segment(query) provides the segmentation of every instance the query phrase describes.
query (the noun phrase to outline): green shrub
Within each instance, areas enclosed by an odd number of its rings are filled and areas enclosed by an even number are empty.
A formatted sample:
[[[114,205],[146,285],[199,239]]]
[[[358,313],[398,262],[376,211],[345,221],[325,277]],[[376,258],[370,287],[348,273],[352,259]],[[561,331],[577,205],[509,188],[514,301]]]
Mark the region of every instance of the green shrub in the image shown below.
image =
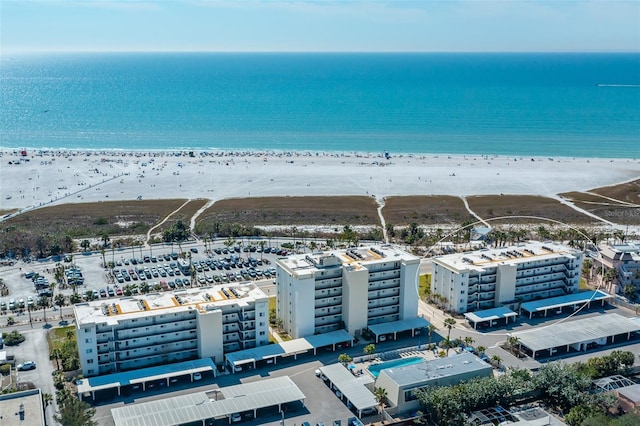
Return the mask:
[[[14,346],[24,342],[25,339],[23,335],[22,335],[16,330],[15,330],[10,333],[3,333],[4,344],[8,346]]]
[[[11,368],[10,364],[5,364],[1,366],[0,367],[0,374],[4,375],[8,375],[11,369]]]

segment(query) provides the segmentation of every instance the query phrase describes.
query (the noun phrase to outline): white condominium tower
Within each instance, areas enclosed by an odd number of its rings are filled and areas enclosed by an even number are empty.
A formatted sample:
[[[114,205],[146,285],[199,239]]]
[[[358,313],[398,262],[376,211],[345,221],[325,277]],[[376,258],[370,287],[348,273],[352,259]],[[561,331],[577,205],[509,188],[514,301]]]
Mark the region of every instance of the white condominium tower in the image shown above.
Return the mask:
[[[268,296],[252,283],[222,285],[163,293],[156,293],[76,304],[74,310],[76,321],[79,356],[84,376],[92,376],[193,359],[210,357],[217,363],[224,362],[223,354],[267,344],[269,340],[268,325]]]
[[[345,328],[351,335],[357,336],[370,325],[409,319],[417,317],[418,296],[417,284],[420,259],[391,245],[373,245],[361,247],[304,255],[296,255],[277,260],[277,315],[286,331],[295,339]]]
[[[431,293],[443,296],[450,311],[461,313],[509,305],[513,307],[522,302],[576,293],[579,289],[581,265],[583,260],[583,252],[552,242],[536,242],[532,241],[521,245],[434,257],[431,287]]]

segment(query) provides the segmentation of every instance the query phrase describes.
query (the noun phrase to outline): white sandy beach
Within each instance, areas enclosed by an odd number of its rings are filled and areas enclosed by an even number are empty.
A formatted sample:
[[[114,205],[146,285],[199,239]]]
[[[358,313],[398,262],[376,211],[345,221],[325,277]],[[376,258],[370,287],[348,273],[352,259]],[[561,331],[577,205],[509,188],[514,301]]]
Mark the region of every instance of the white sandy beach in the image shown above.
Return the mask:
[[[393,156],[388,161],[383,155],[354,153],[305,153],[196,151],[191,158],[185,151],[178,156],[175,152],[67,151],[29,151],[24,158],[18,149],[0,151],[0,208],[5,209],[24,209],[53,204],[133,199],[203,198],[213,200],[238,197],[332,195],[367,195],[379,198],[396,195],[444,195],[523,194],[549,196],[568,191],[585,190],[640,178],[640,159],[539,158],[496,156],[454,156],[424,154]]]

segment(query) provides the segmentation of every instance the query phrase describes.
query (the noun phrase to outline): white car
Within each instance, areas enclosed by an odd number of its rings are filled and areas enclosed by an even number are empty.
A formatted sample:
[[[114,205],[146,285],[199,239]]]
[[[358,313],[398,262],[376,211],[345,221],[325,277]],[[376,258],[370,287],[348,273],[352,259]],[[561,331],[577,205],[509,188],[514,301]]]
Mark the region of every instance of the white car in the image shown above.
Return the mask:
[[[193,374],[193,379],[194,381],[198,381],[202,379],[202,374],[199,372],[197,372]]]
[[[230,416],[231,420],[232,423],[236,423],[241,421],[242,419],[241,415],[239,413],[235,413]]]
[[[17,370],[20,371],[26,371],[31,370],[36,368],[36,363],[33,361],[25,361],[17,366]]]

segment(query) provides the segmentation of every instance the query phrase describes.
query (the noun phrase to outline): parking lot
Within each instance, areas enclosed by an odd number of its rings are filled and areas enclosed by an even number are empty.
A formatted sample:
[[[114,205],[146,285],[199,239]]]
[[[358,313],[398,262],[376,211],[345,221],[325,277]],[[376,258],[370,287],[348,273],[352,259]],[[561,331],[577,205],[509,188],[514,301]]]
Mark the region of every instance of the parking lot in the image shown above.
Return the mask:
[[[11,317],[17,325],[29,323],[29,313],[32,322],[42,322],[41,297],[46,296],[50,308],[47,313],[48,322],[53,319],[71,321],[73,311],[68,307],[72,302],[124,296],[153,291],[168,291],[176,289],[242,281],[255,281],[261,286],[270,287],[275,277],[275,259],[285,254],[280,247],[260,247],[258,243],[227,247],[220,241],[214,244],[208,244],[208,250],[200,243],[186,243],[181,246],[182,253],[176,244],[156,244],[149,247],[134,247],[123,249],[107,249],[104,254],[104,262],[114,265],[113,269],[103,267],[103,255],[97,252],[89,253],[77,253],[58,262],[48,261],[17,262],[10,266],[0,267],[0,274],[10,293],[0,298],[0,314],[6,318]],[[61,318],[55,297],[60,294],[65,295],[63,311]],[[64,280],[56,280],[56,267],[64,266]],[[6,326],[6,321],[0,321],[0,327]]]

